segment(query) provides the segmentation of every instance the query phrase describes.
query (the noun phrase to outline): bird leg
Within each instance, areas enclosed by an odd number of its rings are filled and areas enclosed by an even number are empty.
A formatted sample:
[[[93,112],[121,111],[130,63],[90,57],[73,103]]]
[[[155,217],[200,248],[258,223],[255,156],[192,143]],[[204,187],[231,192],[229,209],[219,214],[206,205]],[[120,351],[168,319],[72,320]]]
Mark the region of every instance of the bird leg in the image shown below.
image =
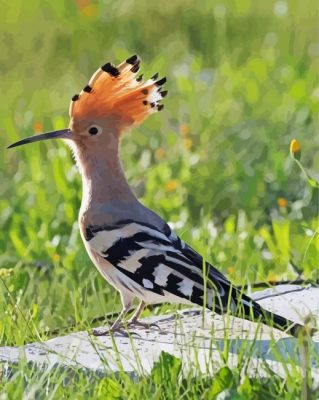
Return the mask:
[[[123,304],[123,308],[121,312],[118,317],[109,329],[104,331],[93,330],[93,336],[105,336],[117,332],[122,332],[126,328],[133,326],[134,327],[138,326],[148,330],[152,327],[157,327],[160,331],[160,327],[156,324],[152,323],[144,323],[139,321],[138,319],[145,307],[145,302],[141,301],[137,308],[130,319],[126,322],[122,320],[129,311],[131,307],[131,302],[127,303],[128,304]]]
[[[136,323],[140,315],[144,309],[145,307],[145,302],[143,301],[141,301],[137,308],[130,319],[129,319],[128,323],[131,324],[132,324]]]
[[[93,335],[96,336],[104,336],[117,332],[121,332],[125,327],[125,323],[123,323],[123,319],[130,309],[131,307],[131,302],[124,305],[123,304],[123,308],[121,312],[115,321],[109,329],[104,331],[93,330]]]
[[[138,326],[148,329],[152,327],[157,327],[160,331],[160,327],[156,324],[152,323],[151,324],[147,323],[144,323],[138,320],[138,319],[140,315],[144,309],[146,304],[145,303],[144,301],[141,301],[138,307],[128,322],[128,326]]]

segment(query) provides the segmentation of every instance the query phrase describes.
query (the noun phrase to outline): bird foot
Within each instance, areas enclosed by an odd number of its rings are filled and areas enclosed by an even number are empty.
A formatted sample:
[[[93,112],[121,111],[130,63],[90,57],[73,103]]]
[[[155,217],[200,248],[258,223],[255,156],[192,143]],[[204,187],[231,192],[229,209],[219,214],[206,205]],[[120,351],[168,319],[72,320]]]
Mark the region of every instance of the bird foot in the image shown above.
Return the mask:
[[[128,326],[131,327],[140,327],[146,329],[150,329],[154,327],[155,327],[159,330],[161,330],[161,329],[158,324],[152,323],[145,323],[140,321],[136,319],[132,319],[128,321]]]
[[[127,329],[130,328],[140,327],[146,329],[157,328],[158,330],[162,330],[161,329],[158,324],[152,323],[145,323],[140,321],[136,319],[132,319],[125,323],[116,323],[112,325],[110,329],[104,330],[98,330],[94,329],[93,331],[93,335],[98,337],[99,336],[106,336],[111,335],[115,333],[118,333],[122,335],[120,336],[124,336],[128,337],[129,335]],[[135,332],[131,332],[131,334],[135,334],[139,336],[141,336]]]
[[[93,329],[93,335],[96,336],[106,336],[111,335],[115,333],[118,333],[124,336],[128,336],[128,335],[125,329],[128,327],[121,322],[120,321],[116,321],[109,329],[100,331],[100,330]]]
[[[123,332],[119,330],[115,331],[111,329],[105,330],[99,330],[93,329],[92,334],[93,332],[93,335],[97,337],[102,336],[108,336],[116,332],[121,333]]]

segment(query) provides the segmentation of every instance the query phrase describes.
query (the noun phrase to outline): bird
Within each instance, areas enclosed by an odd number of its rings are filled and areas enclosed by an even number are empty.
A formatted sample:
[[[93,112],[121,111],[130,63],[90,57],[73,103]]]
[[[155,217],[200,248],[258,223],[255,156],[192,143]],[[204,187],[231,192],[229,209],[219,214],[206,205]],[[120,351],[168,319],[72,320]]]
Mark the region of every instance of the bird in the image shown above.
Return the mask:
[[[125,327],[134,326],[148,327],[138,319],[147,304],[169,303],[201,306],[221,315],[226,313],[256,322],[264,323],[296,336],[304,326],[266,310],[229,281],[224,275],[189,245],[183,241],[159,215],[142,204],[134,194],[125,176],[119,154],[120,143],[123,132],[142,123],[149,116],[162,110],[164,106],[162,102],[167,93],[163,88],[167,78],[159,78],[158,73],[144,80],[143,75],[137,76],[141,60],[139,56],[133,55],[117,66],[109,62],[97,70],[80,93],[73,96],[69,108],[70,122],[68,128],[52,132],[35,135],[12,144],[8,148],[50,139],[62,139],[71,147],[82,178],[82,199],[78,219],[82,240],[90,258],[104,279],[119,291],[123,307],[118,317],[107,331],[92,331],[97,336],[120,331]],[[140,302],[130,319],[126,321],[128,314],[137,298]]]

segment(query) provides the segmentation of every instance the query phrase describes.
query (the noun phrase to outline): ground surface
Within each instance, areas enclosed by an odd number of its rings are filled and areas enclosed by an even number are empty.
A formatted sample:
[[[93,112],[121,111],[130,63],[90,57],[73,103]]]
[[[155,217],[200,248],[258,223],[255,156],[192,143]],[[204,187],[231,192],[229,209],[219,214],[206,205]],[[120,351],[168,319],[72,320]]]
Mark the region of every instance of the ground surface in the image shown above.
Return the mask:
[[[43,370],[61,367],[70,370],[76,368],[105,375],[111,375],[122,370],[130,374],[137,375],[150,374],[154,365],[158,360],[162,352],[170,354],[182,360],[186,369],[198,368],[205,374],[214,375],[222,365],[224,351],[228,347],[228,367],[237,368],[239,360],[245,353],[248,361],[247,376],[263,378],[276,374],[284,379],[295,364],[301,370],[302,366],[300,342],[286,334],[263,325],[259,325],[236,318],[223,318],[207,312],[203,315],[202,310],[182,310],[176,315],[147,318],[145,322],[156,323],[159,327],[129,329],[130,338],[123,334],[108,335],[96,338],[88,332],[79,332],[55,338],[45,342],[29,344],[21,348],[0,347],[0,361],[5,364],[8,372],[13,364],[25,357],[26,361]],[[319,288],[292,285],[282,285],[275,288],[254,293],[254,298],[267,309],[286,316],[295,322],[302,322],[310,314],[319,327]],[[319,388],[319,333],[310,340],[310,364],[314,387]]]

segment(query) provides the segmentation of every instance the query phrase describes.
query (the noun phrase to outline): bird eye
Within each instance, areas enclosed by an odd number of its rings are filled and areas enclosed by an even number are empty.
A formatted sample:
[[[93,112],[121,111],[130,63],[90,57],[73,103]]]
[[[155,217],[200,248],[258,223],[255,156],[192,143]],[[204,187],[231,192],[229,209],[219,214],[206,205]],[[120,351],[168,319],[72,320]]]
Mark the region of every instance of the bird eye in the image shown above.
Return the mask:
[[[94,125],[90,126],[88,129],[88,133],[91,135],[96,135],[101,133],[102,132],[102,128],[98,126]]]

